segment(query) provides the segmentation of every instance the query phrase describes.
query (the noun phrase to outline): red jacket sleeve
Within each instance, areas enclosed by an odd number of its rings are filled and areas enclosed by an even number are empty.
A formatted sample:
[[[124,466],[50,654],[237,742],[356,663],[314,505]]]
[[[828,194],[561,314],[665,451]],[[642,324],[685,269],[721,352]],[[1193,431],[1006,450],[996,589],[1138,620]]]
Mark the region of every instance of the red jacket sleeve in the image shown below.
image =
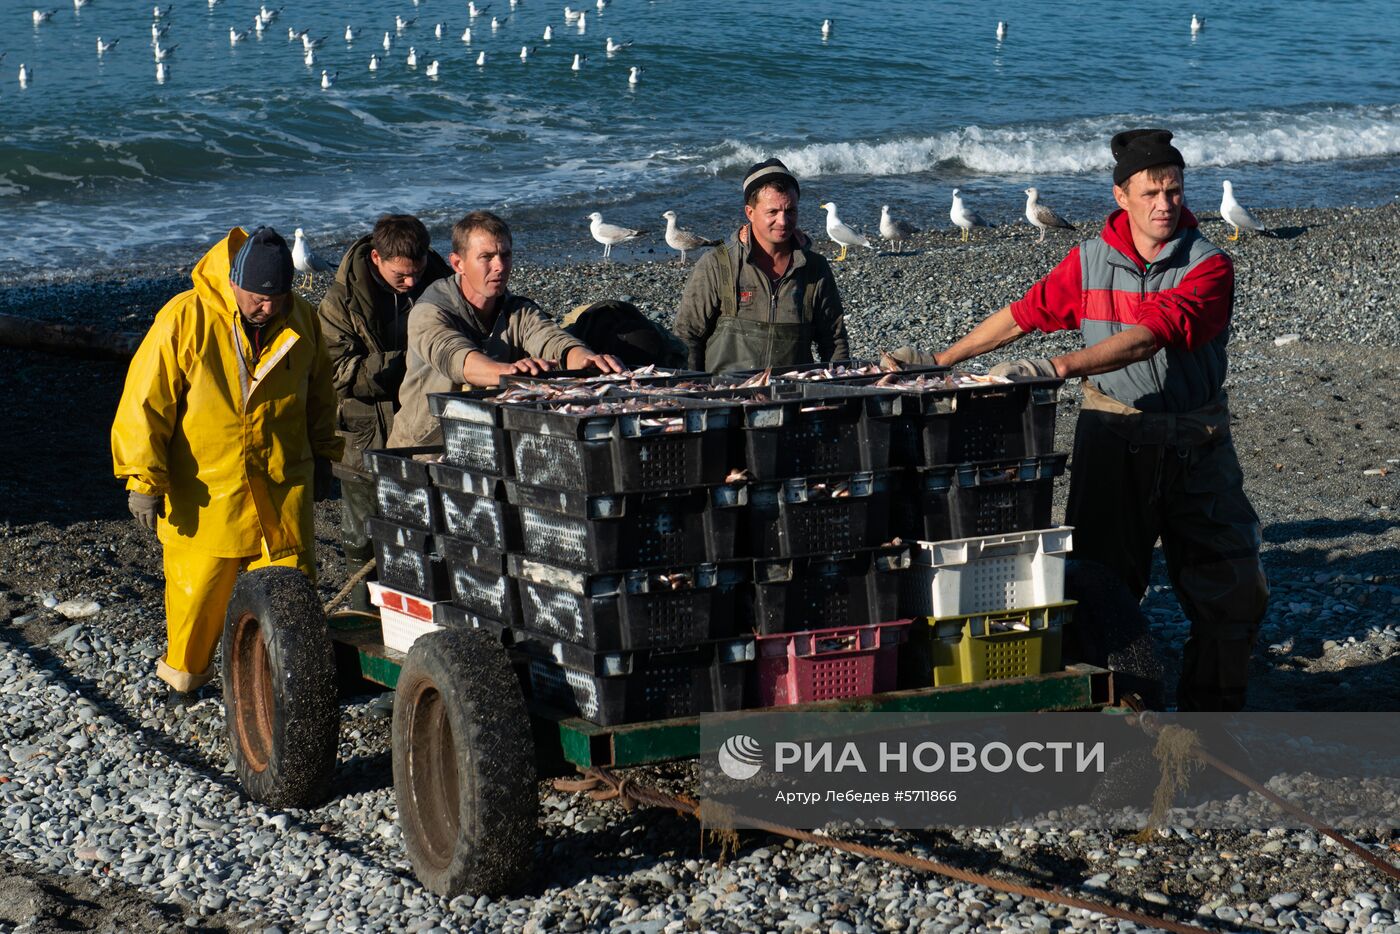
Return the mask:
[[[1223,253],[1218,253],[1202,261],[1189,271],[1180,284],[1171,290],[1151,294],[1138,308],[1138,323],[1152,331],[1160,346],[1169,346],[1180,350],[1193,351],[1213,340],[1227,325],[1230,317],[1234,285],[1233,266],[1229,257]]]
[[[1029,289],[1023,297],[1010,305],[1011,314],[1022,331],[1036,330],[1046,332],[1079,328],[1082,309],[1082,275],[1079,248],[1077,245],[1053,270]]]

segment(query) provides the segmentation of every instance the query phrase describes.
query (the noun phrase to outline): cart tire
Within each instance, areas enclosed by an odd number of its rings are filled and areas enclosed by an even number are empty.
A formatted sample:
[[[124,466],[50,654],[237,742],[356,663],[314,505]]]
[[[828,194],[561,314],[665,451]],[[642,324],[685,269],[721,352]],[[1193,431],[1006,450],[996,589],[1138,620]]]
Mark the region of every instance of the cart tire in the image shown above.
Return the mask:
[[[417,877],[427,889],[448,899],[468,891],[492,895],[517,891],[533,870],[538,832],[538,797],[531,726],[520,685],[501,642],[484,631],[440,631],[417,638],[406,658],[397,682],[392,727],[393,776],[405,846]]]
[[[1077,660],[1109,669],[1114,672],[1115,693],[1120,696],[1136,692],[1149,709],[1163,710],[1165,699],[1165,667],[1145,616],[1126,585],[1116,573],[1106,566],[1093,561],[1071,560],[1066,567],[1066,597],[1077,601],[1073,626],[1066,628],[1067,652]]]
[[[334,653],[319,598],[312,583],[296,568],[272,567],[241,574],[228,605],[222,641],[223,663],[222,681],[230,760],[246,793],[253,799],[278,808],[307,808],[319,803],[327,797],[339,738],[339,714]]]

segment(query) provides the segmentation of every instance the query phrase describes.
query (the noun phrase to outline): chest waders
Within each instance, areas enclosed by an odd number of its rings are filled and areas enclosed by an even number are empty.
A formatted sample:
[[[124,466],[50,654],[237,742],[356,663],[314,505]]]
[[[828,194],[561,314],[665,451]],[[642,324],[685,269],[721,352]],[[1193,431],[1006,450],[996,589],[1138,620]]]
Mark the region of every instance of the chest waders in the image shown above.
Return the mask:
[[[814,290],[808,287],[805,263],[793,270],[794,304],[798,313],[798,321],[779,322],[777,316],[783,278],[769,282],[768,293],[769,305],[766,319],[739,316],[738,297],[742,266],[736,267],[725,244],[715,248],[720,266],[721,278],[731,284],[721,295],[721,309],[705,344],[705,361],[707,369],[714,373],[810,363],[814,313]]]

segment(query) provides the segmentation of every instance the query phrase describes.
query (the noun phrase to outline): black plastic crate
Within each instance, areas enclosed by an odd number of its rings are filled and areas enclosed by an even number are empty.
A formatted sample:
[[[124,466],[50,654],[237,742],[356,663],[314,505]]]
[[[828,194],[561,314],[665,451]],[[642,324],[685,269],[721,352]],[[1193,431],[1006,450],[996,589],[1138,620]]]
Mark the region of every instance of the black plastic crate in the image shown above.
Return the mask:
[[[607,571],[690,564],[734,558],[748,499],[747,484],[741,483],[666,492],[592,495],[574,491],[548,489],[507,482],[508,500],[518,512],[524,552],[542,559],[589,571]]]
[[[579,403],[567,401],[501,406],[505,426],[509,433],[516,480],[526,485],[596,493],[644,492],[721,484],[729,471],[728,440],[735,413],[735,406],[694,400],[650,398],[648,410],[597,414],[574,414],[566,410],[579,408]]]
[[[895,466],[932,466],[1011,458],[1053,453],[1058,392],[1064,381],[1058,378],[1041,378],[1003,383],[979,383],[949,387],[938,375],[897,375],[884,386],[906,394],[903,417],[894,432],[892,462]],[[867,385],[865,381],[855,380],[854,385]]]
[[[433,493],[428,463],[414,459],[414,455],[440,456],[443,449],[436,447],[420,447],[365,451],[363,463],[372,475],[375,489],[378,516],[391,522],[431,531],[442,531],[440,507]]]
[[[914,540],[935,541],[1041,529],[1051,526],[1054,480],[1064,473],[1068,454],[1057,453],[1010,460],[948,465],[917,469],[906,474],[905,494],[895,498],[894,525],[897,534]]]
[[[447,463],[433,463],[428,466],[441,507],[442,529],[448,535],[503,551],[519,550],[521,543],[517,511],[507,502],[505,481],[500,477],[474,472]]]
[[[767,479],[884,469],[889,465],[891,431],[902,413],[902,395],[896,391],[840,385],[783,383],[760,387],[713,386],[683,389],[685,397],[735,403],[739,406],[738,429],[731,455],[732,466],[745,466],[752,477]]]
[[[897,474],[884,472],[750,482],[749,495],[747,554],[762,558],[846,552],[882,545],[890,539],[891,496],[897,485]]]
[[[479,613],[513,627],[521,625],[521,603],[515,583],[507,573],[505,553],[481,544],[469,542],[443,535],[439,543],[443,558],[446,560],[452,600],[462,608]]]
[[[754,656],[753,638],[712,642],[671,650],[636,650],[596,652],[563,642],[542,641],[527,635],[517,640],[513,647],[525,655],[532,701],[562,714],[578,716],[602,726],[694,716],[712,712],[738,711],[744,708],[745,689]]]
[[[443,434],[445,460],[449,463],[475,472],[499,476],[511,476],[510,449],[501,419],[501,407],[493,398],[500,392],[499,388],[442,393],[431,393],[428,397],[430,413],[439,419]]]
[[[740,631],[749,575],[748,562],[719,562],[660,569],[596,573],[565,568],[526,556],[509,555],[506,564],[518,587],[522,608],[522,626],[529,631],[601,651],[607,650],[682,646],[731,636]]]
[[[401,525],[371,516],[367,521],[367,530],[375,549],[378,580],[386,586],[409,593],[430,601],[448,600],[450,594],[446,567],[437,551],[437,542],[434,536],[423,530]]]
[[[869,625],[899,618],[900,574],[911,565],[910,548],[901,545],[869,549],[843,554],[754,560],[754,605],[752,617],[755,630],[763,635],[832,628]]]
[[[497,637],[503,645],[510,646],[513,641],[515,632],[499,620],[473,612],[453,603],[442,603],[435,606],[435,621],[444,628],[465,630],[482,629]]]

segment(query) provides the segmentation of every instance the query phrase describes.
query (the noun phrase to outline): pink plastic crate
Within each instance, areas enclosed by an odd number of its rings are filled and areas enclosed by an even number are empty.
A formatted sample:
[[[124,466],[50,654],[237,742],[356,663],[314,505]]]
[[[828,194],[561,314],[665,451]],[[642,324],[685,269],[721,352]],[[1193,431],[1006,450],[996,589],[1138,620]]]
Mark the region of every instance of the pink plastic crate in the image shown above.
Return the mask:
[[[845,627],[756,636],[758,703],[761,707],[782,706],[819,701],[862,696],[893,690],[896,684],[898,647],[907,640],[912,621],[908,619],[857,627]]]

